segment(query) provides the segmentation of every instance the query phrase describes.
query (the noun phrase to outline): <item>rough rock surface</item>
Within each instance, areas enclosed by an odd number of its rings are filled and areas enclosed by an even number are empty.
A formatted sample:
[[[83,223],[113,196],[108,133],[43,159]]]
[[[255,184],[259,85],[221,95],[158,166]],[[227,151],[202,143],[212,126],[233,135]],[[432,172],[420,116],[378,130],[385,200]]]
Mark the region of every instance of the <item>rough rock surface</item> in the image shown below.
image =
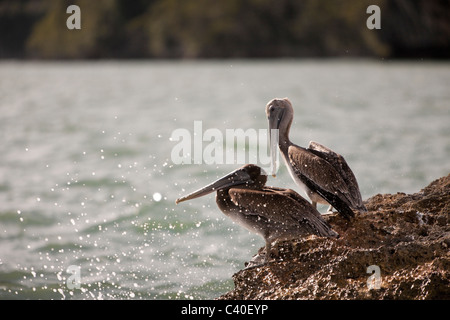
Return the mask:
[[[242,270],[233,275],[235,289],[223,295],[218,299],[450,299],[450,228],[449,224],[450,206],[450,174],[435,181],[416,194],[378,194],[365,201],[368,213],[358,215],[351,221],[346,221],[336,215],[329,216],[328,221],[340,235],[340,239],[327,239],[312,236],[305,239],[283,242],[278,245],[278,254],[266,265]],[[368,267],[373,265],[378,266],[381,283],[368,282],[369,277],[374,278],[377,274],[368,273]]]

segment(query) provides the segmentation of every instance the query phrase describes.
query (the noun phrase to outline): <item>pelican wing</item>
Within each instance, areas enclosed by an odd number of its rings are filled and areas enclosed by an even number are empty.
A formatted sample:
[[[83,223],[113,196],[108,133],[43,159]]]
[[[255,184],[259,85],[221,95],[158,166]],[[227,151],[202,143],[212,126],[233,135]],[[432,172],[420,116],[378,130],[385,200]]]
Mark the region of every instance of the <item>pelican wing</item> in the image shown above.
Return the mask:
[[[288,160],[290,161],[293,171],[308,188],[318,194],[340,212],[345,216],[349,217],[354,216],[353,212],[351,209],[350,190],[342,177],[328,161],[305,149],[299,147],[295,145],[291,145],[288,149]]]
[[[265,187],[265,190],[269,190],[269,192],[274,192],[280,194],[293,200],[297,202],[297,203],[314,210],[310,210],[311,213],[321,217],[321,215],[316,209],[312,207],[310,203],[298,193],[291,189],[287,189],[276,187],[270,186],[272,187]]]
[[[298,173],[315,183],[320,188],[332,193],[336,193],[345,195],[349,193],[347,185],[341,176],[329,162],[311,152],[299,152],[299,148],[296,146],[290,146],[288,151],[289,159],[296,173]]]
[[[348,195],[352,206],[358,209],[366,211],[366,209],[363,203],[359,187],[355,176],[346,161],[343,157],[327,147],[313,141],[311,141],[307,149],[316,155],[325,160],[339,173],[347,186],[349,191]]]
[[[287,227],[293,227],[299,224],[305,233],[314,234],[322,236],[336,236],[336,234],[310,203],[292,190],[285,190],[277,188],[272,189],[267,187],[262,190],[256,190],[233,188],[229,189],[229,194],[233,202],[242,208],[244,213],[250,215],[257,215],[266,219],[282,224],[286,224]],[[298,196],[302,201],[296,200]],[[294,198],[290,196],[294,194]]]

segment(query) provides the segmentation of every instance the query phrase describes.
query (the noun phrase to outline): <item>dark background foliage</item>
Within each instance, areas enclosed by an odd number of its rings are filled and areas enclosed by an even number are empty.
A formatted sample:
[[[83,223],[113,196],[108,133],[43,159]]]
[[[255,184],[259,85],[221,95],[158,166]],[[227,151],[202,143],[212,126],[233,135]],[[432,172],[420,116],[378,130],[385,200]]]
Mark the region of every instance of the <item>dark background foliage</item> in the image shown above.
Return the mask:
[[[257,58],[290,57],[357,57],[361,56],[389,58],[450,58],[450,0],[272,0],[132,0],[0,0],[0,58],[68,59],[133,58]],[[66,26],[67,15],[66,10],[70,4],[77,4],[81,10],[81,30],[68,30]],[[367,15],[366,10],[373,3],[381,8],[381,30],[369,30],[366,26]]]

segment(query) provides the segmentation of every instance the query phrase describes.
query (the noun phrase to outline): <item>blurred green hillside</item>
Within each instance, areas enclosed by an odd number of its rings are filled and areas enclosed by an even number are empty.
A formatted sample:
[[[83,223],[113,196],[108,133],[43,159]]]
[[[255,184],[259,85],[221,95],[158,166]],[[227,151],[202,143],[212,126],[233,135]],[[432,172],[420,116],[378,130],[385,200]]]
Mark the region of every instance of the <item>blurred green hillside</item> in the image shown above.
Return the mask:
[[[67,59],[136,58],[205,58],[296,57],[355,57],[362,56],[400,58],[450,58],[450,0],[230,0],[75,0],[0,0],[0,58]],[[366,26],[367,6],[377,4],[381,9],[381,30],[369,30]],[[67,30],[66,21],[70,15],[65,11],[70,4],[77,4],[81,10],[81,30]]]

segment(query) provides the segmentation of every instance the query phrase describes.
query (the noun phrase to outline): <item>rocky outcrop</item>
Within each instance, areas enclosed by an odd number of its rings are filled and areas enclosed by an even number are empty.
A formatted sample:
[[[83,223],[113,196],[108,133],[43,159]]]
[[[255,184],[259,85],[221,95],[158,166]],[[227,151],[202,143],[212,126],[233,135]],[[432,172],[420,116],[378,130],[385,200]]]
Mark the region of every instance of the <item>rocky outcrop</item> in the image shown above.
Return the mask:
[[[450,205],[450,175],[435,181],[419,192],[414,194],[403,193],[376,195],[366,201],[367,213],[357,215],[352,221],[346,221],[337,215],[329,216],[328,221],[340,235],[340,239],[331,239],[315,237],[283,242],[278,245],[278,252],[271,262],[263,266],[244,269],[233,275],[235,289],[223,295],[218,299],[450,299],[450,229],[449,225]]]

